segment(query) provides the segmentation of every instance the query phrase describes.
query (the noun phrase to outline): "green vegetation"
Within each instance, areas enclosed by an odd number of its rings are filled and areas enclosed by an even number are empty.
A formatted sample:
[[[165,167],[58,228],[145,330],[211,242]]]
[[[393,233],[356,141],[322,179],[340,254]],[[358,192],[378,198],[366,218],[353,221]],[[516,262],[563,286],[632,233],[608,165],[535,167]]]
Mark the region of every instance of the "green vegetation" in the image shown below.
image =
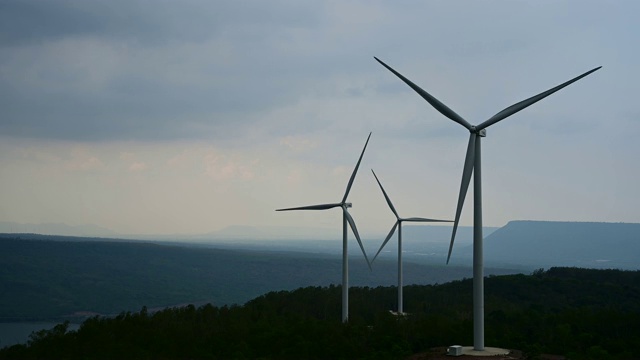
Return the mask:
[[[28,345],[18,345],[0,350],[0,359],[41,358],[204,358],[219,359],[242,358],[404,358],[432,347],[472,343],[471,280],[462,280],[440,285],[408,286],[405,291],[406,308],[412,315],[402,318],[395,318],[387,311],[395,307],[396,291],[395,287],[353,288],[350,293],[351,315],[349,324],[340,324],[340,287],[303,287],[294,291],[270,292],[240,306],[189,306],[162,310],[151,314],[146,308],[134,313],[124,312],[114,318],[95,317],[85,321],[77,332],[67,330],[65,323],[51,330],[34,333]],[[631,359],[632,344],[640,344],[640,271],[592,270],[573,268],[552,268],[546,271],[539,270],[530,275],[489,276],[486,281],[486,342],[488,346],[497,346],[523,350],[532,358],[541,353],[563,354],[573,359]]]

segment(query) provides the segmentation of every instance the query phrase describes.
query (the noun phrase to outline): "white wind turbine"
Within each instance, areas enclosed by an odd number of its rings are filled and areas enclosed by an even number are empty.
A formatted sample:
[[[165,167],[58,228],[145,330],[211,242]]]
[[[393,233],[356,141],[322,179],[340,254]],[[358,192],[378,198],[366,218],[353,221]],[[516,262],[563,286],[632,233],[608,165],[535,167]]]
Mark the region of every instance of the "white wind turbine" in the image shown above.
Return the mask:
[[[455,112],[418,86],[374,56],[377,61],[408,85],[437,110],[445,116],[466,128],[470,133],[466,154],[456,212],[447,261],[449,262],[457,228],[461,212],[472,174],[474,174],[474,220],[473,253],[473,294],[474,338],[474,349],[480,351],[484,350],[484,304],[483,271],[482,201],[481,180],[481,138],[486,136],[486,128],[518,112],[601,68],[597,67],[555,87],[503,109],[492,117],[476,126],[472,125]]]
[[[372,172],[383,194],[389,207],[396,217],[396,221],[376,254],[372,260],[372,262],[375,260],[394,233],[397,226],[398,230],[398,314],[403,314],[403,279],[402,256],[402,222],[453,222],[449,220],[442,220],[422,218],[418,217],[404,218],[399,217],[398,213],[392,203],[381,183],[372,168]]]
[[[352,204],[346,202],[349,193],[355,178],[370,137],[370,133],[361,154],[349,180],[347,187],[341,202],[306,206],[292,208],[278,209],[275,211],[308,210],[325,210],[341,206],[343,214],[343,251],[342,274],[342,321],[347,323],[348,317],[348,254],[347,231],[347,223],[349,224],[366,260],[370,270],[372,268],[364,248],[352,216],[348,213],[348,208],[352,207]]]

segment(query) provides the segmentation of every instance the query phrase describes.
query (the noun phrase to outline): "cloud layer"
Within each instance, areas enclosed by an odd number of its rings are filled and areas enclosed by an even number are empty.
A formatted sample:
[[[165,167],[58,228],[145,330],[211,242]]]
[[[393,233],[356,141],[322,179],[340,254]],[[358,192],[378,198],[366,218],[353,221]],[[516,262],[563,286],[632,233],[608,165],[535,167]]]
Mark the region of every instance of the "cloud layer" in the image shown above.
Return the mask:
[[[408,216],[453,217],[467,136],[464,129],[438,113],[372,58],[377,55],[473,123],[482,122],[501,109],[602,64],[603,69],[488,130],[483,149],[485,222],[496,226],[512,219],[640,221],[637,159],[640,147],[632,137],[640,128],[640,115],[636,36],[640,28],[635,18],[640,6],[633,0],[604,4],[594,1],[512,2],[437,2],[329,1],[310,4],[286,1],[3,1],[0,7],[0,193],[0,221],[93,223],[122,232],[170,233],[211,231],[231,224],[284,225],[292,223],[338,227],[339,214],[273,214],[274,208],[339,200],[368,131],[374,134],[353,192],[354,214],[362,228],[384,232],[391,219],[368,168],[374,167],[400,211]],[[470,223],[469,204],[462,221]]]

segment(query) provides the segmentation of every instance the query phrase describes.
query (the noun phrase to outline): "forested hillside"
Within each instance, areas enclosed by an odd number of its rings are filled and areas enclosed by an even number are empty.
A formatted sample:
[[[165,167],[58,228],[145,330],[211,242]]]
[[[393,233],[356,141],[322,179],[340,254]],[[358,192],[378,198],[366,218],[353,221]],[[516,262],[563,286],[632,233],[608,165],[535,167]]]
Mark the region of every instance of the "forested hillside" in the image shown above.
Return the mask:
[[[351,316],[348,325],[340,322],[340,287],[307,287],[288,292],[272,292],[258,297],[242,306],[188,306],[151,313],[145,308],[135,313],[124,312],[113,318],[95,317],[85,321],[77,332],[68,332],[64,323],[52,330],[33,334],[29,345],[18,345],[0,351],[0,358],[14,359],[27,358],[206,358],[217,359],[240,358],[405,358],[433,347],[472,343],[471,280],[462,280],[440,285],[408,286],[405,293],[407,317],[396,318],[387,311],[395,307],[396,291],[395,287],[357,288],[351,289]],[[486,345],[523,350],[531,359],[542,353],[560,354],[575,359],[631,359],[635,357],[633,344],[640,344],[640,271],[594,270],[571,268],[554,268],[529,275],[490,276],[486,281]]]

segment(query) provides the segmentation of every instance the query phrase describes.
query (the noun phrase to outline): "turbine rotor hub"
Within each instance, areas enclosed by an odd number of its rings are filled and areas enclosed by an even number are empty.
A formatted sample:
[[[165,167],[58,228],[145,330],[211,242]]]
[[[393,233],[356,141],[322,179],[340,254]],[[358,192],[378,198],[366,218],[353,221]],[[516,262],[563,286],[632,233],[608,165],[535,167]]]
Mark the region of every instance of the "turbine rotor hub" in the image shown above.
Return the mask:
[[[470,131],[470,132],[475,134],[481,137],[486,137],[486,128],[484,128],[479,130],[475,127],[477,126],[472,125]]]

